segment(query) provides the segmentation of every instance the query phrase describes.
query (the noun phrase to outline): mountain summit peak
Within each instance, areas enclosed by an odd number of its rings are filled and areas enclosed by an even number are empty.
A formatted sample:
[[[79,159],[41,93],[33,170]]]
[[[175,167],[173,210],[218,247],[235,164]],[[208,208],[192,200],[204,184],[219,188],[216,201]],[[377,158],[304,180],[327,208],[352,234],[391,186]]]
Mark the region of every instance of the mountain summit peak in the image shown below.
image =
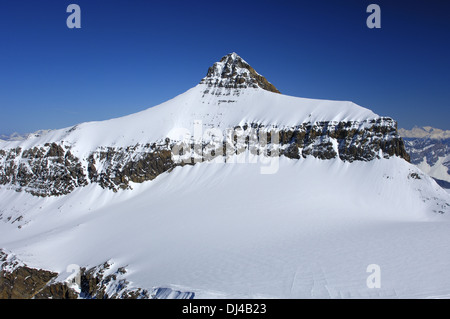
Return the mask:
[[[252,88],[259,88],[276,93],[280,93],[275,87],[274,85],[267,81],[267,79],[255,71],[247,62],[234,52],[232,52],[222,57],[220,61],[213,64],[208,70],[206,77],[203,78],[200,83],[205,84],[209,87],[233,89]]]

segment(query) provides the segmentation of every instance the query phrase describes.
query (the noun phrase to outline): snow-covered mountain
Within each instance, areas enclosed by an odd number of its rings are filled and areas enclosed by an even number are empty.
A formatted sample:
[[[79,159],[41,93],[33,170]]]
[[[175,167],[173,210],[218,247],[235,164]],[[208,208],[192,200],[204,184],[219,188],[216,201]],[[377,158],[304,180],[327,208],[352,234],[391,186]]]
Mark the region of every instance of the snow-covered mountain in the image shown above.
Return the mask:
[[[3,150],[0,154],[0,183],[19,191],[23,190],[41,196],[68,194],[77,188],[93,183],[113,190],[129,188],[131,182],[141,182],[153,179],[160,174],[186,162],[176,163],[171,151],[177,143],[192,142],[200,136],[201,144],[184,154],[184,159],[191,158],[196,162],[213,149],[213,153],[231,155],[242,151],[251,143],[251,151],[257,152],[259,141],[252,143],[247,137],[262,133],[276,132],[280,140],[278,154],[293,158],[312,156],[325,159],[340,157],[344,161],[365,160],[394,156],[407,157],[402,140],[397,133],[395,120],[378,116],[369,110],[350,102],[304,99],[279,94],[276,88],[255,71],[242,59],[234,53],[226,56],[209,69],[206,77],[195,87],[165,103],[135,114],[107,121],[85,123],[69,128],[51,131],[40,135],[31,135],[24,141],[1,142],[0,146]],[[186,134],[191,134],[191,141],[186,141]],[[226,139],[231,134],[235,137]]]
[[[445,274],[450,264],[449,245],[450,195],[431,178],[411,164],[395,121],[350,102],[307,99],[283,95],[236,53],[227,55],[208,69],[207,75],[195,87],[167,102],[132,115],[107,121],[86,123],[17,141],[0,141],[0,233],[1,263],[0,296],[23,290],[27,297],[67,297],[213,298],[270,297],[281,298],[425,297],[450,296],[450,279]],[[381,288],[370,289],[367,284],[367,266],[378,264],[382,270]],[[33,285],[20,283],[34,268]]]
[[[450,131],[447,131],[430,127],[420,128],[416,127],[410,130],[399,129],[399,134],[404,138],[406,150],[410,156],[411,163],[415,164],[424,172],[436,179],[439,184],[446,188],[450,188]]]

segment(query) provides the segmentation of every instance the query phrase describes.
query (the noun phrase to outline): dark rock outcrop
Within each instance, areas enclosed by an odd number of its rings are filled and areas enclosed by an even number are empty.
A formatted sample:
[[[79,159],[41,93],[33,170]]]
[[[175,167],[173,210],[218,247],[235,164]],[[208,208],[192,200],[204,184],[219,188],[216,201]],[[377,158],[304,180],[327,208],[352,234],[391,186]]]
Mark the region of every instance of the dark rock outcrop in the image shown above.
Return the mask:
[[[27,266],[18,260],[13,256],[7,254],[0,250],[0,299],[39,299],[43,298],[66,299],[72,299],[77,298],[76,292],[62,283],[52,283],[52,280],[57,277],[57,273],[46,270],[33,268]]]
[[[377,158],[397,156],[409,161],[409,156],[405,149],[403,140],[398,135],[395,121],[389,118],[378,118],[380,119],[358,122],[354,121],[348,122],[328,122],[306,123],[293,127],[266,127],[257,123],[251,123],[236,127],[226,135],[233,137],[224,142],[222,154],[227,157],[241,153],[248,150],[253,154],[269,154],[271,149],[275,150],[274,145],[278,146],[278,152],[274,152],[272,156],[283,155],[292,159],[304,158],[311,156],[324,160],[332,159],[338,157],[343,161],[369,161]],[[195,147],[191,147],[192,162],[197,153],[210,155],[208,148],[219,149],[221,145],[213,145],[209,143]]]
[[[276,93],[280,93],[277,88],[264,77],[256,72],[251,66],[235,53],[232,53],[225,56],[218,62],[209,68],[206,77],[201,80],[200,84],[205,84],[209,87],[230,89],[253,88],[261,88],[268,91]]]
[[[141,183],[145,181],[152,180],[162,173],[167,171],[175,166],[171,158],[172,152],[167,146],[154,144],[152,145],[148,144],[143,146],[139,145],[125,148],[115,148],[109,147],[105,148],[101,148],[90,155],[88,159],[88,176],[91,182],[99,183],[101,187],[116,191],[119,189],[128,189],[130,181],[136,183]],[[102,170],[96,168],[97,163],[101,164]]]
[[[42,146],[24,150],[20,148],[11,149],[7,151],[3,149],[0,155],[0,185],[14,185],[17,191],[24,190],[36,196],[63,195],[68,194],[78,187],[87,185],[88,183],[79,159],[72,155],[68,147],[55,143],[51,143]]]

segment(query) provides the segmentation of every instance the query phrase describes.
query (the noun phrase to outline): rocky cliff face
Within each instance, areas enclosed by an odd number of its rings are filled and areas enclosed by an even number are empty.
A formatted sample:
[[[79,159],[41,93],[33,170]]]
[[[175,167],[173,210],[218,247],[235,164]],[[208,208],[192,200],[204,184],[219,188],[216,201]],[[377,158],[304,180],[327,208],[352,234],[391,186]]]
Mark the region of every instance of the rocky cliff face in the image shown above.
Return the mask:
[[[48,283],[58,275],[50,271],[39,269],[30,268],[24,264],[14,256],[0,250],[0,299],[32,299],[43,293],[46,288]],[[67,298],[70,298],[74,296],[70,290],[57,288],[58,292],[54,294],[55,297],[59,296]]]
[[[388,118],[380,118],[375,120],[367,121],[304,123],[294,127],[269,127],[256,123],[249,123],[225,130],[224,138],[218,141],[201,142],[198,146],[193,139],[182,148],[183,154],[175,154],[180,147],[179,142],[168,139],[144,145],[139,144],[126,147],[99,147],[84,158],[78,158],[71,153],[71,146],[62,143],[58,144],[54,143],[28,149],[17,148],[8,150],[0,150],[0,184],[21,191],[25,191],[37,196],[56,196],[68,194],[78,187],[82,187],[95,182],[103,188],[115,191],[122,189],[130,189],[130,182],[139,183],[151,180],[175,167],[211,160],[223,155],[225,162],[232,156],[248,151],[253,154],[263,154],[273,156],[284,156],[293,159],[310,156],[324,160],[338,158],[344,161],[368,161],[378,158],[396,156],[409,160],[403,140],[398,136],[395,121]],[[178,160],[176,155],[183,155],[183,161]],[[271,150],[278,151],[271,154]]]
[[[83,171],[80,160],[71,154],[69,147],[62,144],[54,143],[28,149],[17,148],[8,150],[0,150],[0,185],[10,185],[18,191],[24,190],[34,195],[46,196],[51,195],[57,196],[67,194],[73,191],[75,188],[87,185],[88,181]]]

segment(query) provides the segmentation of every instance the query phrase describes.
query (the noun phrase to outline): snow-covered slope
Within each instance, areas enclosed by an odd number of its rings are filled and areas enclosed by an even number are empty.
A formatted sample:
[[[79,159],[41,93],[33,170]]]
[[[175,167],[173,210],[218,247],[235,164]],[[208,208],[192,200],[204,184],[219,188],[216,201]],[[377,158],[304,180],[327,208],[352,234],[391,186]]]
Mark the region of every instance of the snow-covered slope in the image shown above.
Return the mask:
[[[397,134],[396,122],[350,102],[316,100],[285,96],[233,52],[215,63],[197,86],[167,102],[135,114],[107,121],[83,123],[73,127],[30,136],[24,141],[0,141],[0,247],[15,254],[14,258],[31,267],[47,269],[60,274],[57,278],[66,281],[68,266],[76,265],[93,273],[107,269],[107,274],[127,281],[127,288],[139,287],[158,296],[234,297],[333,298],[366,297],[425,297],[450,296],[450,280],[444,274],[449,265],[450,195],[416,167],[408,163],[403,141]],[[367,266],[377,263],[382,269],[381,288],[371,289],[366,286]],[[276,163],[275,170],[264,173],[260,166]],[[105,291],[117,288],[110,281]]]
[[[129,274],[127,278],[135,285],[149,290],[159,287],[194,293],[197,298],[235,297],[328,298],[371,297],[407,298],[414,297],[450,296],[450,280],[446,273],[450,264],[450,244],[449,195],[415,167],[398,158],[376,160],[369,162],[344,163],[338,159],[326,161],[312,158],[295,161],[282,157],[279,173],[263,176],[253,164],[217,164],[203,163],[193,166],[176,168],[170,173],[164,173],[152,181],[135,185],[132,192],[123,190],[113,195],[95,184],[79,189],[64,197],[39,198],[26,193],[2,191],[0,197],[4,217],[14,212],[15,223],[0,223],[0,244],[17,254],[31,266],[65,272],[67,266],[74,263],[87,268],[109,261],[117,268],[126,267]],[[382,273],[380,290],[366,287],[367,267],[370,263],[380,265]]]

